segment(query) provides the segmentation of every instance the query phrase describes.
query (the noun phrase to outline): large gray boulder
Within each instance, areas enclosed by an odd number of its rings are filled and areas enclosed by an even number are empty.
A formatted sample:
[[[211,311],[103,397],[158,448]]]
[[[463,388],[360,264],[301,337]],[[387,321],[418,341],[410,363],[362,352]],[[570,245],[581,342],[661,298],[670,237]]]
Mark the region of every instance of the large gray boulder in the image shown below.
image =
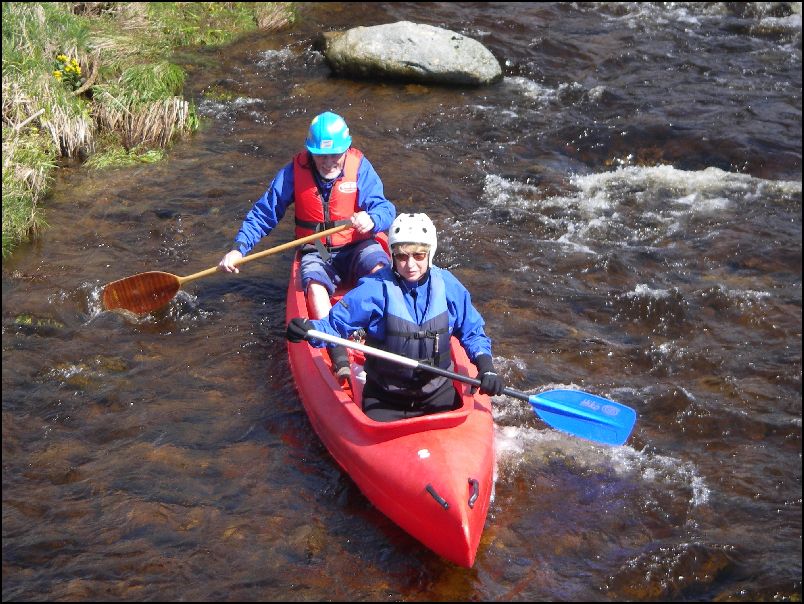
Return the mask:
[[[379,26],[358,27],[342,32],[328,32],[323,35],[322,51],[331,68],[336,74],[364,78],[383,78],[406,81],[476,86],[488,85],[502,78],[500,63],[485,46],[473,39],[449,30],[428,25],[403,21]]]

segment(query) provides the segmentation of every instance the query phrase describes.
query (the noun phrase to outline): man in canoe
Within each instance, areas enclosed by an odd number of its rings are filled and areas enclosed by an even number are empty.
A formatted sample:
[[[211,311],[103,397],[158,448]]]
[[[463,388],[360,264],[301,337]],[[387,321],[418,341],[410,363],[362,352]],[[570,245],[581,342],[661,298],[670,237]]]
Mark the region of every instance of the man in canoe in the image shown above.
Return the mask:
[[[395,219],[389,231],[389,243],[393,258],[392,265],[365,277],[333,307],[327,316],[319,320],[291,319],[287,329],[287,337],[292,343],[305,340],[310,328],[346,339],[362,328],[368,345],[451,371],[450,338],[455,335],[477,368],[483,394],[499,395],[505,386],[493,367],[491,342],[484,332],[484,320],[472,304],[469,292],[449,270],[435,266],[432,261],[437,247],[436,229],[426,214],[403,213]],[[376,421],[389,421],[455,409],[460,406],[460,400],[450,379],[432,373],[410,368],[372,356],[365,361],[366,381],[363,391],[363,411]],[[324,342],[312,340],[310,345],[322,347]]]
[[[312,120],[305,143],[306,149],[298,153],[275,177],[270,186],[246,216],[237,234],[232,249],[219,261],[218,270],[239,273],[236,262],[251,251],[261,238],[268,235],[283,217],[289,205],[293,203],[295,208],[296,239],[342,224],[348,224],[352,227],[303,247],[300,271],[310,317],[326,317],[331,307],[330,297],[340,283],[354,284],[362,277],[389,265],[388,256],[374,236],[389,228],[396,215],[396,208],[384,195],[383,184],[372,165],[352,143],[348,126],[342,117],[331,112],[323,112]],[[348,358],[344,347],[329,348],[334,370],[339,378],[349,375]]]

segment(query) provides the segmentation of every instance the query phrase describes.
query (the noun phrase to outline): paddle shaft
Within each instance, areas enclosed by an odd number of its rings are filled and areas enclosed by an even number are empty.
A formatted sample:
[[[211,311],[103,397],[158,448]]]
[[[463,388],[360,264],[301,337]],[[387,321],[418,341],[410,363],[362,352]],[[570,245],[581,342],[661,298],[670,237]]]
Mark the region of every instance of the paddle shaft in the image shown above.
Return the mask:
[[[355,342],[312,329],[308,331],[308,338],[321,340],[355,349],[370,355],[415,369],[419,369],[455,380],[476,386],[481,386],[481,380],[437,367],[421,363],[413,359]],[[530,403],[530,395],[504,387],[502,393]]]
[[[508,388],[503,388],[502,393],[529,403],[540,418],[548,425],[572,435],[584,438],[595,442],[613,445],[623,445],[629,437],[636,420],[636,412],[631,408],[611,400],[581,391],[561,389],[530,395]],[[414,369],[418,369],[476,386],[481,386],[481,380],[440,368],[421,363],[413,359],[311,329],[307,333],[306,337],[344,346]]]
[[[344,224],[309,235],[256,253],[245,256],[233,263],[235,266],[243,264],[266,256],[271,255],[305,244],[341,231],[348,228],[352,228],[351,225]],[[180,285],[218,272],[218,265],[184,277],[177,276]]]

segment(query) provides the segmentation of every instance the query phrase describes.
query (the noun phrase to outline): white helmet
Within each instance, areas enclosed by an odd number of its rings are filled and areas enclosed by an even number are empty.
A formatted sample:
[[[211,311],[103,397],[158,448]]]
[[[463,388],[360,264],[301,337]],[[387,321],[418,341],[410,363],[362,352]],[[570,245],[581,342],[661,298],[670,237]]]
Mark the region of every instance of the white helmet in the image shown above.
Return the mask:
[[[429,254],[428,261],[431,266],[437,246],[437,238],[436,229],[430,218],[425,213],[404,213],[397,216],[390,227],[389,234],[389,244],[393,249],[393,245],[408,243],[421,244],[429,246]]]

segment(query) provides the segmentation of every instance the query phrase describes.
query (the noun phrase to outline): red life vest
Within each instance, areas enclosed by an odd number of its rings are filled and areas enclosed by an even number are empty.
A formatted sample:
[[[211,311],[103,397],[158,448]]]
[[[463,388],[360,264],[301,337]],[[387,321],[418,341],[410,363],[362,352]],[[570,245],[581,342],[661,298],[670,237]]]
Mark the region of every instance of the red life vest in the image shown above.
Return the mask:
[[[357,173],[363,153],[351,147],[347,152],[342,176],[337,179],[332,187],[328,203],[324,202],[316,184],[313,172],[316,168],[310,159],[307,151],[302,151],[295,156],[293,162],[294,177],[295,231],[296,239],[334,226],[336,221],[347,219],[353,214],[359,211],[358,202]],[[327,241],[321,240],[329,249],[336,248],[373,237],[371,233],[361,234],[350,228],[330,236]]]

